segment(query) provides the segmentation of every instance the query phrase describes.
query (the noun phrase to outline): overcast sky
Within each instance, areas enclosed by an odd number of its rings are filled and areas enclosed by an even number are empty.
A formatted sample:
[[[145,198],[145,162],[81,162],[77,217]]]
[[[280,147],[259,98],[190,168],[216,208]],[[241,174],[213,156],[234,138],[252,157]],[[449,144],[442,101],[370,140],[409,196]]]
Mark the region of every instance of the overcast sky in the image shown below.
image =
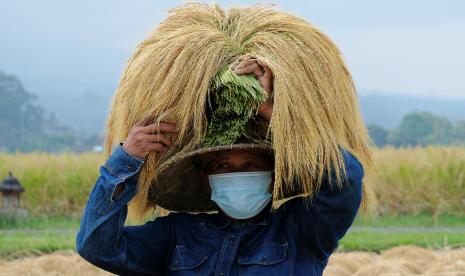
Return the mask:
[[[272,1],[281,9],[299,15],[317,26],[334,40],[343,53],[360,91],[379,91],[385,93],[403,93],[425,97],[454,98],[465,98],[465,1],[452,1],[398,0],[384,1],[362,0],[331,0],[309,1]],[[61,0],[17,0],[0,2],[0,71],[19,76],[28,90],[37,94],[77,93],[90,92],[105,94],[113,93],[126,62],[137,45],[166,15],[167,10],[184,2],[169,0],[85,0],[73,1]],[[225,6],[233,4],[248,5],[263,1],[216,1]]]

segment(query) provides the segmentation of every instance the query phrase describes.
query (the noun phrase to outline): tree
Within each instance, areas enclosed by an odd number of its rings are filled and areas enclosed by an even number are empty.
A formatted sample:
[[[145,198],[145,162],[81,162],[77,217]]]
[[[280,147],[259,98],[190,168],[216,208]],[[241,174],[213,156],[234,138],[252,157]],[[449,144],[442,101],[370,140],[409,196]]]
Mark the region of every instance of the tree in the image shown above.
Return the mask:
[[[390,132],[388,136],[388,143],[398,146],[423,146],[431,144],[439,144],[443,145],[450,144],[453,140],[453,127],[449,120],[432,114],[428,112],[413,112],[404,116],[398,129]]]
[[[464,145],[465,143],[465,121],[458,121],[455,125],[452,135],[453,139],[453,143],[457,144],[461,144]]]
[[[388,131],[376,124],[369,124],[367,127],[369,134],[369,135],[375,144],[376,146],[381,147],[385,146],[387,143],[387,141]]]

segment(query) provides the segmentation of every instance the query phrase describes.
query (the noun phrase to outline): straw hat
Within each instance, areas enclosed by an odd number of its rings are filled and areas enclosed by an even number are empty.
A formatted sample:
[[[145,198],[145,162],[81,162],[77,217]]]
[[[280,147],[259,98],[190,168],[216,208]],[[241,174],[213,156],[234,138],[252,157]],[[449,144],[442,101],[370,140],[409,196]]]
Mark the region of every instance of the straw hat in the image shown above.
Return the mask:
[[[203,181],[201,177],[205,166],[218,156],[222,152],[232,150],[253,150],[262,151],[274,158],[273,148],[268,143],[241,139],[238,143],[211,147],[202,147],[198,149],[181,156],[170,165],[168,169],[162,172],[158,178],[156,184],[151,186],[149,193],[149,200],[156,203],[160,207],[173,211],[184,212],[205,212],[217,210],[217,206],[211,199],[211,192],[208,187]],[[279,200],[302,193],[297,190],[292,191],[286,190],[281,198],[276,198]]]

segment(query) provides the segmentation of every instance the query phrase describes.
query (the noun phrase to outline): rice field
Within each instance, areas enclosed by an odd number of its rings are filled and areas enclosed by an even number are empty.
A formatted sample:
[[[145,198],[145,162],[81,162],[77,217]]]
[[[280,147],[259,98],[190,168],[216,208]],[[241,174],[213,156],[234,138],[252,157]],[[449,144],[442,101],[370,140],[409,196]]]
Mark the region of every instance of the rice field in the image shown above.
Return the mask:
[[[465,214],[465,147],[427,147],[425,148],[416,148],[404,149],[386,148],[374,150],[374,158],[378,173],[378,177],[371,180],[374,187],[379,204],[378,213],[382,215],[410,214],[427,213],[435,217],[445,213],[454,214]]]
[[[389,249],[380,253],[360,252],[340,253],[336,253],[331,256],[329,263],[323,275],[326,276],[346,276],[353,275],[357,276],[388,275],[447,275],[454,276],[465,275],[465,248],[461,249],[444,249],[435,251],[412,246],[402,246]],[[76,275],[94,275],[98,276],[113,275],[102,270],[88,263],[72,251],[62,251],[45,255],[28,257],[11,261],[0,261],[0,276],[33,275],[65,275],[69,276]]]
[[[465,215],[465,147],[428,147],[405,149],[383,148],[374,150],[374,157],[378,175],[369,179],[369,183],[374,186],[379,204],[377,210],[380,215],[416,214],[425,213],[435,216],[445,214]],[[0,153],[0,179],[6,177],[9,170],[18,178],[26,190],[22,198],[22,203],[33,216],[39,214],[80,216],[88,196],[99,174],[98,170],[104,159],[103,154],[95,153],[86,153],[80,154],[66,153],[56,154],[34,153],[26,154],[22,153],[10,154]]]
[[[90,191],[96,180],[99,174],[98,168],[104,160],[103,154],[95,153],[90,153],[76,154],[67,152],[58,154],[34,153],[22,153],[10,154],[0,153],[0,179],[4,179],[10,170],[26,190],[23,194],[21,200],[23,207],[27,208],[32,216],[45,214],[54,215],[61,215],[80,216]]]
[[[367,180],[374,186],[378,202],[377,213],[381,216],[372,218],[358,217],[354,225],[341,242],[339,252],[333,255],[324,276],[339,275],[465,275],[465,242],[463,228],[465,224],[465,147],[430,147],[426,148],[397,149],[391,148],[373,149],[378,175]],[[31,214],[29,219],[16,225],[6,221],[0,221],[1,250],[4,258],[0,257],[0,275],[110,275],[86,262],[73,252],[75,232],[79,223],[79,219],[89,194],[99,174],[98,169],[104,160],[103,154],[95,153],[74,154],[70,153],[53,154],[35,153],[25,154],[21,153],[11,154],[0,153],[0,179],[4,178],[10,169],[26,189],[21,201]],[[424,233],[417,229],[428,229]],[[55,215],[64,219],[54,219]]]

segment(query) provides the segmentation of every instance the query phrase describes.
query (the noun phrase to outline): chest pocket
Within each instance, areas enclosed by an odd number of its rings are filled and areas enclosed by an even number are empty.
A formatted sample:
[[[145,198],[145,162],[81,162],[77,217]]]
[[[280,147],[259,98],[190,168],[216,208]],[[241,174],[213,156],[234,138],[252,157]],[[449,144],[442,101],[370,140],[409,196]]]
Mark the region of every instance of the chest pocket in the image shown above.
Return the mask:
[[[198,252],[194,252],[191,250],[186,249],[183,245],[176,245],[176,247],[173,251],[169,263],[169,268],[170,272],[169,275],[203,275],[204,264],[208,258],[208,256]]]
[[[240,275],[292,275],[292,262],[288,255],[288,243],[286,242],[281,243],[269,242],[265,242],[256,250],[247,252],[239,257],[238,259]]]

